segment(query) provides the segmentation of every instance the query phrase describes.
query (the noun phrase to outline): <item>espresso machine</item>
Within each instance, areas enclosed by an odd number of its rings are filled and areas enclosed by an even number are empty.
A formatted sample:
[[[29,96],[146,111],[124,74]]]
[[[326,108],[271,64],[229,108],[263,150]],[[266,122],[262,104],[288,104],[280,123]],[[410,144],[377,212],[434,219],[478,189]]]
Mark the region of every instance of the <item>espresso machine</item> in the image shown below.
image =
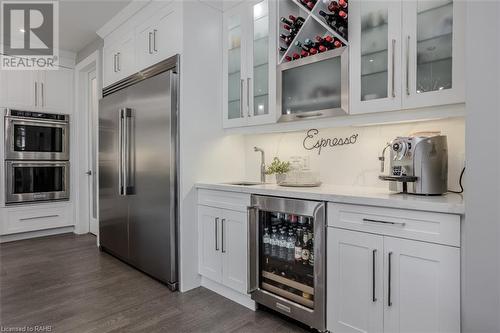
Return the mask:
[[[383,149],[382,154],[379,158],[381,162],[381,174],[379,179],[389,182],[389,188],[391,191],[421,195],[442,195],[448,191],[448,160],[447,137],[439,134],[425,133],[417,133],[407,137],[398,137],[393,140]],[[385,163],[385,151],[390,148],[389,174],[384,175]]]

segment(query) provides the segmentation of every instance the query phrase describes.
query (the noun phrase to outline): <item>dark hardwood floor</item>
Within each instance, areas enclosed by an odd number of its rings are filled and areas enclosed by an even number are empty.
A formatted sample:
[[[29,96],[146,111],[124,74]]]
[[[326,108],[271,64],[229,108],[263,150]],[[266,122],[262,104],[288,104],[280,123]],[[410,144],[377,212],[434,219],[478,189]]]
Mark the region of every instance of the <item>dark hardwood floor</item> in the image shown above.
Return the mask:
[[[254,312],[206,289],[200,288],[184,293],[172,293],[163,285],[96,248],[94,235],[60,235],[0,244],[0,325],[3,332],[10,328],[21,327],[49,326],[51,332],[231,332],[306,332],[306,330],[272,313],[261,310]]]

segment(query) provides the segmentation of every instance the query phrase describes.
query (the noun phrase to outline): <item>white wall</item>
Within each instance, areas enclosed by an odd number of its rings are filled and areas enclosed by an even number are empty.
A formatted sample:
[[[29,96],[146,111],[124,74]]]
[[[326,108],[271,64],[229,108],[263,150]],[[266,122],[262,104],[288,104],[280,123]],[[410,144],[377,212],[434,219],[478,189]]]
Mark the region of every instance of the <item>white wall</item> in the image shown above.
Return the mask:
[[[193,186],[196,181],[204,180],[221,181],[228,178],[242,178],[244,168],[243,136],[224,136],[220,111],[222,107],[222,13],[216,9],[198,1],[185,1],[183,8],[183,52],[181,56],[180,147],[180,284],[182,292],[199,286],[198,264],[196,192]]]
[[[500,3],[496,1],[470,1],[467,8],[466,31],[465,39],[472,42],[466,49],[466,105],[467,109],[466,132],[467,167],[466,218],[463,229],[462,268],[462,332],[500,332],[500,162],[499,153],[500,71],[499,61],[500,57],[500,20]]]
[[[303,148],[303,143],[307,130],[298,132],[274,134],[246,135],[245,139],[246,177],[255,180],[259,180],[259,171],[260,155],[253,151],[253,146],[258,146],[266,150],[266,163],[270,163],[273,157],[277,156],[281,159],[288,159],[292,156],[308,156],[312,170],[319,171],[322,183],[336,185],[350,185],[387,188],[388,184],[378,179],[380,172],[380,164],[378,157],[386,143],[398,136],[404,136],[417,131],[439,131],[443,134],[448,136],[449,162],[449,186],[453,189],[458,189],[458,179],[464,163],[465,151],[464,127],[465,123],[463,118],[452,118],[439,120],[399,124],[358,127],[345,127],[319,130],[319,137],[328,138],[344,138],[358,133],[357,143],[353,145],[322,148],[321,155],[316,151],[309,151]],[[387,150],[386,154],[387,160],[389,155]],[[272,181],[272,177],[267,180]]]

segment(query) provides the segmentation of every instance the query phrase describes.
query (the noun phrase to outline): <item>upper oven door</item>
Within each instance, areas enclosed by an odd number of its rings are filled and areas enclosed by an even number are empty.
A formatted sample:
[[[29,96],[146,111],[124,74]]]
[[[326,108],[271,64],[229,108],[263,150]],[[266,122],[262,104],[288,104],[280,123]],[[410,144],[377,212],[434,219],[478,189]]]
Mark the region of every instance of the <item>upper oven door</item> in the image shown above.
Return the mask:
[[[5,116],[5,158],[8,160],[69,160],[69,123],[61,121],[43,120],[29,119]]]

